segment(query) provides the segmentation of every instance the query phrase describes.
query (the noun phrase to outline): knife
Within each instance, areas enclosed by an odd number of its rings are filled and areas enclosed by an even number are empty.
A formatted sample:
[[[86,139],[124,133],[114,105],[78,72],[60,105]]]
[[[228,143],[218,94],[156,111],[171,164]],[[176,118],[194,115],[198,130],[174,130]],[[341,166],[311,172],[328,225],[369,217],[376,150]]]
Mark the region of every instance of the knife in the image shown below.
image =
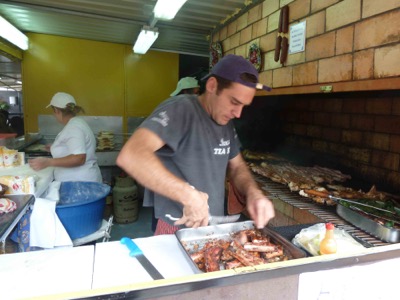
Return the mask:
[[[130,251],[129,255],[136,258],[141,264],[152,278],[156,280],[159,279],[164,279],[164,278],[148,259],[146,257],[143,253],[142,251],[133,240],[127,237],[123,237],[120,241],[123,245],[124,243]]]

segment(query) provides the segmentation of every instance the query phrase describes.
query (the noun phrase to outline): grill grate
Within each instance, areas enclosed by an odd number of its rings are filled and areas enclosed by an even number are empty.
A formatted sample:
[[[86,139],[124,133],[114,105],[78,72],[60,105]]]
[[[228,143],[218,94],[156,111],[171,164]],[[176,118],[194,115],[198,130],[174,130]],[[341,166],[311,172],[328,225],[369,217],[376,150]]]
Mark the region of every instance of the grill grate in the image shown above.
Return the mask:
[[[371,247],[387,245],[390,244],[374,237],[344,220],[333,211],[331,207],[318,204],[307,198],[291,192],[286,186],[279,183],[274,182],[267,178],[256,174],[255,177],[256,181],[260,184],[261,188],[267,192],[271,196],[279,199],[297,208],[307,210],[312,214],[326,222],[331,222],[338,228],[342,229],[349,233],[355,239],[366,247]]]

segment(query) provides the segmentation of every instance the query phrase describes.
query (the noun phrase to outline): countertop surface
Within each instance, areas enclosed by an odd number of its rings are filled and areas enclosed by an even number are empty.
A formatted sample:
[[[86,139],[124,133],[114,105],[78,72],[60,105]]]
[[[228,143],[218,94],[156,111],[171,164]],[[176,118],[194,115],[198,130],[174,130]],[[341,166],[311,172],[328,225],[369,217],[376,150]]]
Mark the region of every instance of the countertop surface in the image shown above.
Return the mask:
[[[129,249],[118,241],[115,242],[101,243],[96,244],[94,272],[92,289],[117,286],[143,282],[148,282],[153,280],[136,258],[129,256]],[[183,251],[175,235],[161,235],[148,238],[142,238],[134,239],[135,242],[144,253],[148,259],[158,270],[165,279],[180,277],[195,274],[187,259],[187,255]]]
[[[334,255],[302,258],[276,263],[201,274],[195,274],[175,235],[164,235],[134,239],[147,257],[166,279],[153,281],[135,257],[130,257],[128,248],[118,241],[78,247],[0,255],[0,281],[2,285],[1,295],[7,299],[20,299],[28,297],[38,297],[47,295],[51,299],[64,299],[88,297],[98,295],[124,294],[128,291],[138,291],[155,287],[177,285],[205,280],[227,278],[239,274],[243,275],[247,274],[251,277],[251,273],[263,271],[280,271],[292,267],[301,266],[301,271],[297,267],[297,272],[303,273],[314,269],[307,267],[316,263],[320,264],[320,268],[326,268],[329,264],[331,268],[349,266],[349,260],[354,263],[354,259],[349,256]],[[356,254],[356,261],[362,260],[364,255],[399,249],[399,245],[389,245],[365,250]],[[334,265],[335,260],[346,260]],[[98,299],[108,299],[107,296]],[[363,261],[371,261],[367,259]]]
[[[36,185],[35,190],[34,197],[41,197],[47,189],[49,184],[53,181],[53,168],[51,167],[39,171],[35,171],[27,164],[18,167],[8,168],[0,168],[0,176],[5,176],[9,175],[16,176],[34,176]]]
[[[14,149],[19,150],[17,151],[22,151],[27,147],[41,140],[43,136],[38,133],[28,133],[23,136],[15,138],[13,145],[12,145]]]
[[[39,251],[0,255],[0,266],[1,299],[19,299],[31,297],[86,290],[91,289],[94,257],[94,245],[79,247]]]
[[[114,242],[99,243],[95,245],[20,253],[0,255],[0,271],[1,295],[3,299],[18,299],[35,296],[66,293],[88,290],[122,286],[140,283],[151,282],[152,279],[140,264],[137,259],[129,255],[129,249],[118,241]],[[194,274],[194,273],[174,234],[146,238],[139,238],[134,240],[153,264],[166,279],[177,278]]]

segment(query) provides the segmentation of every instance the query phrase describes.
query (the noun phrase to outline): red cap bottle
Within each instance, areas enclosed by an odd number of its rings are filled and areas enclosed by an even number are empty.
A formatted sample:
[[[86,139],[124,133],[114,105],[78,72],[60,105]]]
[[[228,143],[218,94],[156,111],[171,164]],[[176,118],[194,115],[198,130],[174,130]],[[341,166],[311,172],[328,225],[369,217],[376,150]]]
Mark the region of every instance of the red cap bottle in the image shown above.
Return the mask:
[[[325,236],[321,242],[320,245],[320,253],[321,255],[328,254],[332,254],[337,252],[337,243],[334,236],[334,225],[331,223],[326,223],[325,228],[326,226],[326,231]]]

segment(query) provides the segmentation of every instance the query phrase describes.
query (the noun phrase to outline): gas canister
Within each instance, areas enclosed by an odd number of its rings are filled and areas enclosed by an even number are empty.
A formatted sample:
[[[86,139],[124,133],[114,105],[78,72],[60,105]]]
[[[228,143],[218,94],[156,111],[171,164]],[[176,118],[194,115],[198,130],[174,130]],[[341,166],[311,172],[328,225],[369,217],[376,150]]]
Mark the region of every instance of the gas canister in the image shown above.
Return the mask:
[[[135,222],[138,218],[138,211],[139,207],[138,198],[138,191],[137,186],[134,179],[124,174],[115,177],[115,184],[113,190],[113,201],[114,217],[117,223],[128,223]]]

